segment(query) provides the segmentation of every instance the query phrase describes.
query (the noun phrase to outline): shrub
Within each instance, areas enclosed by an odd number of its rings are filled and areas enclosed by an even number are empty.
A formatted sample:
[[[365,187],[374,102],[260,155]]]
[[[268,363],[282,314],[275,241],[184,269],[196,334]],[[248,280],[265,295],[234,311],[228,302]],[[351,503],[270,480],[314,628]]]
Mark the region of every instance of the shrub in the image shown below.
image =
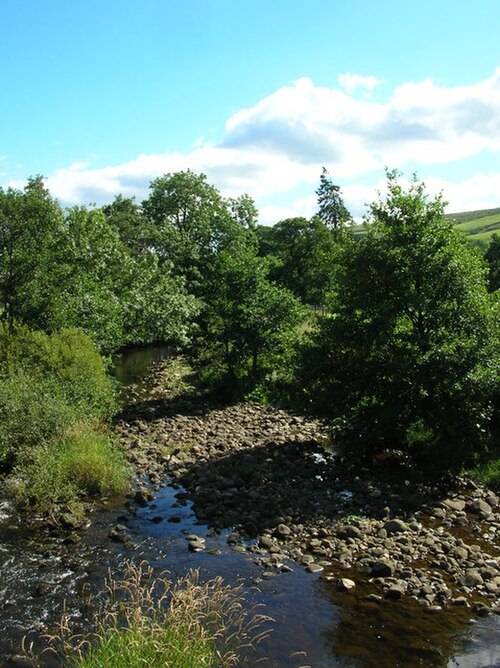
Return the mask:
[[[66,429],[74,423],[75,419],[74,411],[68,403],[56,381],[52,379],[35,377],[21,369],[15,375],[0,378],[0,469],[6,470],[13,466],[20,451],[27,451],[54,438],[60,438]]]
[[[0,327],[0,368],[5,376],[17,373],[21,369],[28,372],[32,375],[50,379],[57,383],[68,402],[81,417],[92,418],[105,418],[110,416],[116,408],[115,399],[115,383],[107,374],[107,363],[89,337],[79,329],[65,329],[49,335],[39,331],[33,331],[22,325],[15,325],[11,331],[4,322]]]
[[[124,493],[128,487],[128,469],[125,463],[124,457],[115,439],[86,425],[78,425],[78,428],[71,430],[58,445],[59,464],[65,478],[73,483],[80,494],[84,493],[89,495],[104,494],[115,495]]]

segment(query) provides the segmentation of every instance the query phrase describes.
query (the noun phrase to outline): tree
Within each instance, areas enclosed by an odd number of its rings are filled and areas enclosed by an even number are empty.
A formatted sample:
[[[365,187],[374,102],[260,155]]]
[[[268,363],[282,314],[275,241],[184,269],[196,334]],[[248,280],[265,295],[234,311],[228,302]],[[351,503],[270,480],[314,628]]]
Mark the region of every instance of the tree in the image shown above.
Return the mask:
[[[320,185],[316,193],[318,197],[318,204],[319,208],[318,215],[320,219],[324,224],[332,229],[337,240],[339,240],[342,236],[346,225],[352,220],[349,212],[345,206],[341,193],[340,187],[334,184],[325,167],[320,175]]]
[[[257,256],[250,247],[236,253],[223,250],[218,254],[212,274],[208,279],[206,297],[206,307],[201,327],[201,336],[197,343],[199,366],[209,370],[210,375],[232,392],[245,391],[255,386],[272,365],[272,361],[283,352],[287,338],[300,319],[300,305],[297,299],[286,289],[268,280],[268,264],[264,259]]]
[[[324,319],[306,358],[306,379],[309,397],[323,413],[338,420],[350,442],[365,452],[387,447],[415,448],[419,445],[434,446],[446,459],[448,464],[464,462],[485,444],[491,421],[493,396],[498,383],[499,344],[490,301],[486,288],[486,268],[478,253],[444,216],[442,196],[431,199],[425,194],[425,184],[414,180],[406,191],[399,185],[397,172],[388,172],[388,197],[372,204],[370,210],[371,227],[366,237],[345,247],[342,273],[328,314]]]
[[[270,278],[290,290],[305,303],[317,306],[323,306],[327,294],[333,284],[339,250],[332,231],[316,215],[310,220],[301,217],[282,220],[272,227],[257,227],[261,255],[276,259],[270,270]]]
[[[230,216],[225,202],[216,188],[208,183],[205,174],[196,174],[189,170],[172,174],[167,174],[152,181],[150,195],[142,204],[144,214],[151,227],[151,248],[155,250],[161,263],[169,262],[175,274],[185,277],[189,291],[198,295],[206,270],[206,266],[217,249],[226,228],[230,223]]]
[[[57,285],[53,279],[54,259],[54,250],[57,246],[57,236],[62,224],[62,213],[60,207],[50,196],[41,176],[30,177],[23,191],[10,189],[0,191],[0,317],[12,324],[15,319],[22,321],[31,326],[43,328],[48,326],[56,297]]]
[[[140,207],[134,200],[134,198],[127,198],[119,194],[111,204],[103,207],[102,210],[109,224],[116,229],[121,239],[134,254],[137,255],[147,250],[150,242],[152,234],[149,228],[148,223],[142,214]]]
[[[486,252],[485,257],[489,265],[489,285],[491,292],[500,289],[500,236],[496,233],[492,235],[490,243]]]

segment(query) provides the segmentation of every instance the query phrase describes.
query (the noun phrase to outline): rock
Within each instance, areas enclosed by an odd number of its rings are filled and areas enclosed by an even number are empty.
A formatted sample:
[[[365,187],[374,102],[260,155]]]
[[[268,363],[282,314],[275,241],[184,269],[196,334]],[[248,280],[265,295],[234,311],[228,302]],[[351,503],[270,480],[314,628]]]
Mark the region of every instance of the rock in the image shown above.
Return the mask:
[[[481,499],[477,498],[468,503],[466,507],[469,512],[476,514],[487,515],[491,514],[492,510],[491,506],[485,501]]]
[[[188,546],[189,550],[193,552],[197,552],[201,551],[205,549],[205,542],[204,540],[197,537],[196,539],[189,540]]]
[[[442,503],[445,507],[451,510],[458,511],[463,511],[465,508],[465,501],[461,499],[447,499],[442,502]]]
[[[469,588],[473,588],[478,586],[484,584],[484,581],[478,569],[474,568],[470,568],[466,570],[464,575],[460,578],[460,582],[465,586]]]
[[[151,501],[154,497],[154,493],[149,489],[143,486],[137,488],[136,493],[135,491],[134,499],[138,505],[143,506],[143,507],[147,505],[149,501]]]
[[[393,575],[395,571],[395,564],[388,559],[379,559],[372,564],[371,569],[371,575],[375,577],[389,577]]]
[[[264,535],[259,538],[258,544],[260,548],[261,547],[265,549],[269,549],[274,546],[275,546],[275,542],[274,541],[271,537],[267,535]]]
[[[399,584],[393,584],[388,589],[385,594],[386,598],[394,600],[401,599],[404,594],[406,590],[404,586]]]
[[[409,531],[409,527],[404,521],[397,519],[393,519],[385,522],[383,527],[387,532],[388,536],[389,536]]]
[[[127,527],[122,524],[118,524],[108,533],[108,538],[115,542],[124,543],[130,540],[130,538]]]
[[[478,616],[483,617],[488,616],[491,612],[491,608],[486,604],[482,602],[478,601],[476,601],[473,605],[474,610]]]
[[[342,578],[338,580],[337,585],[337,589],[341,591],[345,591],[347,592],[352,591],[355,587],[356,586],[354,581],[350,579],[346,578]]]
[[[468,603],[467,598],[463,596],[453,598],[449,600],[452,605],[464,607],[468,605]]]
[[[315,563],[309,563],[306,568],[306,570],[310,573],[318,573],[324,570],[323,566],[320,565]]]
[[[279,524],[276,531],[278,535],[282,538],[286,538],[290,536],[292,532],[290,528],[287,525],[283,524]]]

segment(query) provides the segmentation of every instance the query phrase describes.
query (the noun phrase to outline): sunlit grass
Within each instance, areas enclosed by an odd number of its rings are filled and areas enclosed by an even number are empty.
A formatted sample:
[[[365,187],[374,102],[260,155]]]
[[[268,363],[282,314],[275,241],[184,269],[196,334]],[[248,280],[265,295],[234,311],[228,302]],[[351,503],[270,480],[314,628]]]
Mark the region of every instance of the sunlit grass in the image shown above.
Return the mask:
[[[115,580],[110,576],[106,582],[107,600],[103,608],[96,616],[93,632],[85,636],[74,635],[70,618],[63,619],[58,633],[50,638],[51,647],[63,661],[63,665],[73,668],[136,668],[143,666],[151,668],[227,668],[237,665],[243,652],[261,640],[268,632],[260,630],[266,617],[244,609],[242,603],[241,588],[226,586],[220,577],[201,583],[198,571],[192,571],[174,584],[163,574],[155,578],[152,567],[143,563],[139,565],[129,564],[123,580]]]

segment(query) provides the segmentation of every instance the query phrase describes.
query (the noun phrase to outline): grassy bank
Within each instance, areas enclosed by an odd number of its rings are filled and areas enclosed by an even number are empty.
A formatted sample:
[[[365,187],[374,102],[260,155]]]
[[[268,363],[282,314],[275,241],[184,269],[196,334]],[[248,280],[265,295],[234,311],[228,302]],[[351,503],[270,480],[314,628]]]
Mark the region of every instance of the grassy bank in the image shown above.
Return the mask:
[[[78,330],[65,330],[49,335],[20,326],[10,328],[3,324],[0,328],[0,471],[5,478],[5,489],[15,503],[30,514],[43,514],[56,523],[63,519],[75,524],[84,517],[84,500],[89,496],[123,493],[127,487],[128,472],[117,444],[108,433],[104,425],[116,408],[114,383],[108,376],[106,363],[88,337]]]

